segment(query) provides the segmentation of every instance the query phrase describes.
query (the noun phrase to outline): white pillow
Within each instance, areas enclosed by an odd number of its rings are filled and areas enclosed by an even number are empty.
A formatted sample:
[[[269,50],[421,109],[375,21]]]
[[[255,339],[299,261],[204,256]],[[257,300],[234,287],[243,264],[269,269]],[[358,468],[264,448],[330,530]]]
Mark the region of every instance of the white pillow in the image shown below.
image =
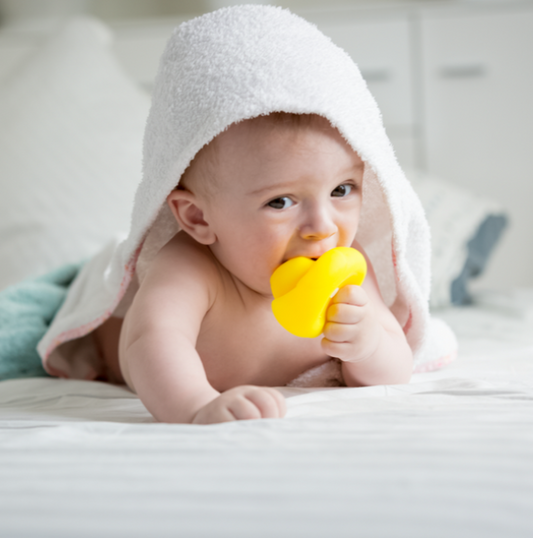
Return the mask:
[[[471,300],[468,291],[468,281],[483,271],[494,247],[507,223],[507,217],[499,204],[446,181],[412,171],[407,174],[422,203],[430,226],[432,253],[431,260],[432,280],[430,304],[432,308],[440,308],[455,304],[468,304]]]
[[[78,261],[91,255],[118,232],[127,232],[134,193],[141,178],[142,138],[149,107],[149,97],[123,73],[110,49],[111,34],[103,24],[90,18],[78,18],[68,22],[62,30],[47,42],[0,86],[0,289],[27,277],[39,274],[66,263]]]

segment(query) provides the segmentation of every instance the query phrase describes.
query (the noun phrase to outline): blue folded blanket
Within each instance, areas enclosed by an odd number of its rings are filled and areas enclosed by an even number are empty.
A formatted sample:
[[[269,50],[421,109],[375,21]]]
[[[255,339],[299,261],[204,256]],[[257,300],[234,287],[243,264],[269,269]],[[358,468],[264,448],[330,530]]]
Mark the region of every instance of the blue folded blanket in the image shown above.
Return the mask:
[[[78,272],[80,265],[71,263],[45,275],[24,281],[0,291],[0,380],[28,377],[40,377],[49,375],[44,371],[36,348],[37,344],[43,336],[52,320],[65,299],[68,288]]]

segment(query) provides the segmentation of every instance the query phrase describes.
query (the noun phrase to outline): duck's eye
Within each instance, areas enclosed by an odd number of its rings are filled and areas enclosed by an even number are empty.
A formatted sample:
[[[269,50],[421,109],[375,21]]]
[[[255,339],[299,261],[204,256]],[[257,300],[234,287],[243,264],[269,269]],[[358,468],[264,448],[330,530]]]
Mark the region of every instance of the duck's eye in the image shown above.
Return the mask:
[[[275,209],[284,209],[293,205],[293,201],[290,198],[286,197],[280,197],[270,201],[267,205]]]
[[[346,184],[342,184],[337,187],[332,191],[331,196],[338,197],[344,197],[348,195],[352,190],[352,185]]]

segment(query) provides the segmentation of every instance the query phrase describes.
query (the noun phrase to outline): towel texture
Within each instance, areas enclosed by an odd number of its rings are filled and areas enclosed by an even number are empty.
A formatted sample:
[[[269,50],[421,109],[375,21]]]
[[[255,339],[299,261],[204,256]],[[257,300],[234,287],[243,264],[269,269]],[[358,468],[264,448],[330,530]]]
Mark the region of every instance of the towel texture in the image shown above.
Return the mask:
[[[38,377],[47,375],[43,367],[36,348],[38,342],[43,337],[56,313],[65,299],[70,284],[78,272],[79,266],[70,264],[62,267],[50,273],[40,277],[26,280],[0,291],[0,380],[28,377]]]
[[[143,179],[136,193],[129,236],[105,249],[83,268],[50,329],[38,346],[50,374],[88,378],[90,371],[75,363],[77,358],[61,355],[61,344],[89,333],[113,313],[123,313],[152,256],[179,230],[165,203],[165,199],[198,151],[233,123],[277,111],[318,114],[328,119],[364,161],[363,203],[357,239],[367,253],[375,269],[383,298],[402,326],[419,365],[426,369],[439,366],[452,358],[456,351],[456,340],[447,326],[431,321],[428,308],[430,281],[430,247],[429,230],[420,202],[399,166],[382,124],[380,112],[358,69],[349,56],[313,25],[284,9],[268,6],[249,5],[225,8],[184,23],[175,30],[162,57],[154,89],[152,106],[145,131]]]

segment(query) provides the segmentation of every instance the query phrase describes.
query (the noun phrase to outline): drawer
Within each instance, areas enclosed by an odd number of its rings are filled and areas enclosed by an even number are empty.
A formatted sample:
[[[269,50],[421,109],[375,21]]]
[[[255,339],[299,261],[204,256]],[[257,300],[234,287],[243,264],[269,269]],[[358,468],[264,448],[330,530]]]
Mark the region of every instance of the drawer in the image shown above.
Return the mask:
[[[533,198],[533,39],[533,8],[524,8],[459,14],[451,16],[431,16],[426,14],[422,19],[422,74],[424,94],[423,129],[425,136],[425,158],[428,172],[471,189],[480,196],[486,196],[500,202],[509,212],[511,225],[487,274],[487,283],[493,286],[501,286],[508,282],[518,285],[531,285],[533,281],[533,215],[530,202]]]
[[[410,23],[407,16],[390,19],[373,20],[359,19],[318,22],[317,26],[337,44],[348,53],[359,67],[382,112],[385,126],[410,126],[414,124],[413,100],[413,87]]]

